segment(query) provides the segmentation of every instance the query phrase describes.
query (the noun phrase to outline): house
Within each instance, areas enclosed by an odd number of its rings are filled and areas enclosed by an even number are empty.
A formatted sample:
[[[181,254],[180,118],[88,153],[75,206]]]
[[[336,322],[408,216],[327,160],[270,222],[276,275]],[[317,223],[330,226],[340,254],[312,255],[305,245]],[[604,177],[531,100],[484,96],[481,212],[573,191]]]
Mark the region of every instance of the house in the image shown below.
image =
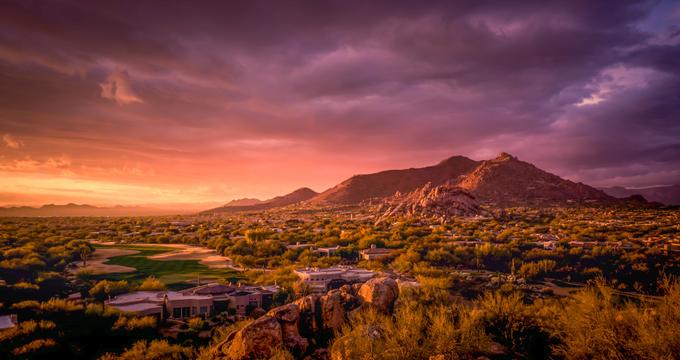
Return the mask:
[[[159,318],[165,318],[165,307],[164,309],[165,300],[164,296],[166,292],[154,291],[137,291],[131,293],[119,295],[105,302],[105,304],[118,310],[123,312],[134,313],[143,316],[156,316]]]
[[[12,314],[8,315],[4,315],[0,316],[0,330],[3,330],[15,327],[18,323],[16,314]]]
[[[213,300],[214,312],[219,313],[230,309],[234,309],[238,315],[247,315],[253,309],[257,307],[267,310],[273,305],[273,301],[274,295],[280,291],[279,287],[275,285],[268,286],[230,285],[214,283],[203,285],[183,291],[184,294],[204,295],[211,296]]]
[[[308,284],[313,290],[320,291],[325,291],[330,288],[334,288],[347,283],[365,282],[375,276],[375,272],[369,270],[338,266],[339,267],[321,268],[307,268],[294,270],[294,272],[300,279],[304,283]]]
[[[196,316],[207,316],[213,314],[213,297],[211,296],[183,293],[179,292],[169,291],[164,296],[165,306],[171,318],[186,318]]]
[[[383,248],[377,248],[373,243],[369,249],[365,249],[360,251],[361,258],[365,260],[374,260],[384,258],[388,256],[392,253],[392,250]]]
[[[337,245],[333,247],[323,247],[313,250],[313,252],[321,254],[326,254],[324,255],[330,256],[334,254],[335,252],[339,251],[340,247],[341,246]]]
[[[213,283],[181,291],[138,291],[118,296],[104,303],[109,306],[124,312],[134,313],[143,316],[156,316],[162,319],[168,318],[181,319],[197,316],[208,316],[235,308],[237,315],[247,315],[249,311],[257,307],[269,309],[274,301],[274,295],[279,291],[277,286],[236,286]]]
[[[286,245],[286,248],[289,249],[296,249],[313,248],[314,246],[314,244],[306,243],[301,244],[300,242],[296,242],[296,244],[294,244]]]
[[[547,240],[549,241],[540,241],[536,242],[536,245],[543,248],[545,250],[555,250],[556,248],[556,242],[552,240]]]
[[[593,241],[570,241],[569,243],[571,247],[580,247],[586,249],[591,249],[597,246],[600,246],[601,244],[597,242]]]

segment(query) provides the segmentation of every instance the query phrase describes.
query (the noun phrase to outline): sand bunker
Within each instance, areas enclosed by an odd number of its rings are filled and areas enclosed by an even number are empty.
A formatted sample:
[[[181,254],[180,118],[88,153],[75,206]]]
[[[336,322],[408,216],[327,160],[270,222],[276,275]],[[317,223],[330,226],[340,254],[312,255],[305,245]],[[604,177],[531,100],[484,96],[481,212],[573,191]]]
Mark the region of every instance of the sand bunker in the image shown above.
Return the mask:
[[[139,253],[139,251],[129,249],[111,248],[97,248],[90,257],[87,262],[87,266],[83,267],[82,260],[75,263],[77,267],[75,271],[85,270],[95,274],[123,273],[136,271],[136,269],[131,267],[119,265],[104,264],[109,258],[117,256],[130,255]]]
[[[216,254],[215,250],[196,246],[181,244],[136,244],[134,245],[147,246],[157,246],[173,248],[174,250],[167,252],[150,256],[148,258],[152,260],[166,261],[173,260],[196,260],[210,268],[231,268],[232,263],[230,258]]]

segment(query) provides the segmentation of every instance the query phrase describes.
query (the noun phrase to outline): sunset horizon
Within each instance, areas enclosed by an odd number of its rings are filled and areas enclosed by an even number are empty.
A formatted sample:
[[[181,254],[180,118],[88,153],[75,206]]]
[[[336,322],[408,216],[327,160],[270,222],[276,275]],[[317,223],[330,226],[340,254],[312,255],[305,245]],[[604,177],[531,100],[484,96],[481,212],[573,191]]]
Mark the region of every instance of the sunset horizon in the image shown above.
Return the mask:
[[[479,161],[505,151],[562,177],[597,187],[621,186],[634,188],[680,184],[680,160],[677,55],[680,8],[673,0],[616,6],[558,3],[529,3],[518,6],[464,5],[433,2],[426,6],[380,2],[356,6],[333,2],[302,5],[293,9],[281,3],[262,9],[255,4],[209,2],[198,8],[173,2],[157,12],[153,1],[129,7],[114,3],[46,2],[36,4],[10,1],[1,5],[0,78],[0,206],[78,203],[105,205],[220,203],[244,197],[267,199],[305,186],[321,192],[356,174],[432,165],[449,156],[463,155]],[[251,26],[261,21],[267,30]]]

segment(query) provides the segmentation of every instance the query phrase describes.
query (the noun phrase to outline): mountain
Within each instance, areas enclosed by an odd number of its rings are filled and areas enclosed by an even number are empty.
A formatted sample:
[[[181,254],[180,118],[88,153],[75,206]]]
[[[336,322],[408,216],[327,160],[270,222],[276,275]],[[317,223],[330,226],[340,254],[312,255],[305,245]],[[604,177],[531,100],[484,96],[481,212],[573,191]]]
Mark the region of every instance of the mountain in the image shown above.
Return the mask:
[[[487,211],[483,210],[473,195],[466,191],[450,183],[436,186],[429,183],[407,194],[398,193],[390,197],[384,199],[376,211],[379,215],[379,221],[389,218],[403,216],[417,218],[428,218],[437,219],[444,222],[453,217],[469,217],[482,215],[486,216],[490,215]]]
[[[310,189],[305,187],[296,190],[288,194],[275,197],[271,199],[250,205],[244,205],[238,206],[227,204],[223,206],[201,212],[201,214],[209,214],[230,212],[249,211],[257,211],[270,209],[287,206],[308,200],[318,195],[318,193]]]
[[[647,200],[657,202],[668,205],[680,205],[680,184],[675,185],[650,187],[646,188],[634,188],[616,187],[602,188],[601,190],[610,195],[619,198],[625,198],[635,194],[642,195]]]
[[[374,198],[382,198],[393,195],[397,192],[406,193],[410,192],[429,183],[435,186],[440,185],[450,180],[455,179],[471,170],[479,163],[464,156],[454,156],[443,161],[436,165],[420,168],[414,168],[399,170],[388,170],[372,174],[356,175],[344,181],[338,185],[321,193],[309,202],[316,204],[354,204]]]
[[[599,190],[584,184],[566,180],[538,168],[507,153],[502,153],[495,158],[479,162],[462,156],[455,156],[447,159],[436,165],[422,168],[399,170],[390,170],[372,174],[354,176],[334,187],[323,192],[309,201],[310,204],[357,204],[370,199],[383,199],[398,193],[409,193],[429,183],[434,187],[447,183],[466,191],[481,203],[494,206],[543,206],[594,203],[615,203],[620,201]]]
[[[594,203],[615,203],[616,199],[602,191],[581,183],[577,183],[563,179],[556,175],[544,171],[529,163],[521,161],[508,153],[502,153],[494,159],[484,161],[469,173],[460,179],[457,185],[468,191],[483,203],[499,206],[543,206],[567,204]]]
[[[227,203],[224,205],[225,207],[238,206],[249,206],[258,204],[263,203],[263,201],[255,198],[241,198],[243,199],[238,199],[232,200]]]
[[[76,204],[71,203],[63,205],[58,205],[50,204],[39,207],[30,207],[26,206],[14,207],[0,207],[0,217],[40,217],[95,216],[112,216],[116,217],[121,216],[143,216],[170,215],[179,214],[179,210],[131,206],[97,207],[85,204]]]

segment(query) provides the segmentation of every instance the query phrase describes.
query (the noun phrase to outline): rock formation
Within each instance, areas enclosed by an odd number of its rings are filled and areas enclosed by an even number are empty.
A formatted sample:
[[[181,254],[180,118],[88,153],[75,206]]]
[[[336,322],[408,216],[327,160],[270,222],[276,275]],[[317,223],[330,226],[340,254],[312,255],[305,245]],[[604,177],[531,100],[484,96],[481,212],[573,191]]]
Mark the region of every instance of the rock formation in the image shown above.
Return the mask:
[[[424,186],[414,191],[407,194],[402,194],[398,193],[391,197],[384,200],[377,210],[378,214],[380,214],[379,221],[392,217],[404,216],[418,218],[434,218],[442,221],[446,221],[452,217],[468,217],[482,215],[489,215],[486,211],[481,208],[473,195],[449,183],[437,186],[436,187],[429,183]]]
[[[363,307],[373,307],[380,311],[389,312],[398,298],[399,290],[396,282],[390,278],[373,278],[359,287],[346,286],[323,295],[308,295],[292,303],[275,308],[237,331],[228,335],[226,339],[212,348],[214,359],[235,360],[256,359],[267,358],[274,349],[282,347],[298,357],[314,353],[323,353],[323,349],[336,331],[347,321],[349,316]]]
[[[363,299],[364,303],[384,313],[389,313],[393,310],[393,306],[399,294],[399,289],[396,281],[390,278],[384,278],[382,279],[376,278],[368,281],[359,288],[358,295]]]

